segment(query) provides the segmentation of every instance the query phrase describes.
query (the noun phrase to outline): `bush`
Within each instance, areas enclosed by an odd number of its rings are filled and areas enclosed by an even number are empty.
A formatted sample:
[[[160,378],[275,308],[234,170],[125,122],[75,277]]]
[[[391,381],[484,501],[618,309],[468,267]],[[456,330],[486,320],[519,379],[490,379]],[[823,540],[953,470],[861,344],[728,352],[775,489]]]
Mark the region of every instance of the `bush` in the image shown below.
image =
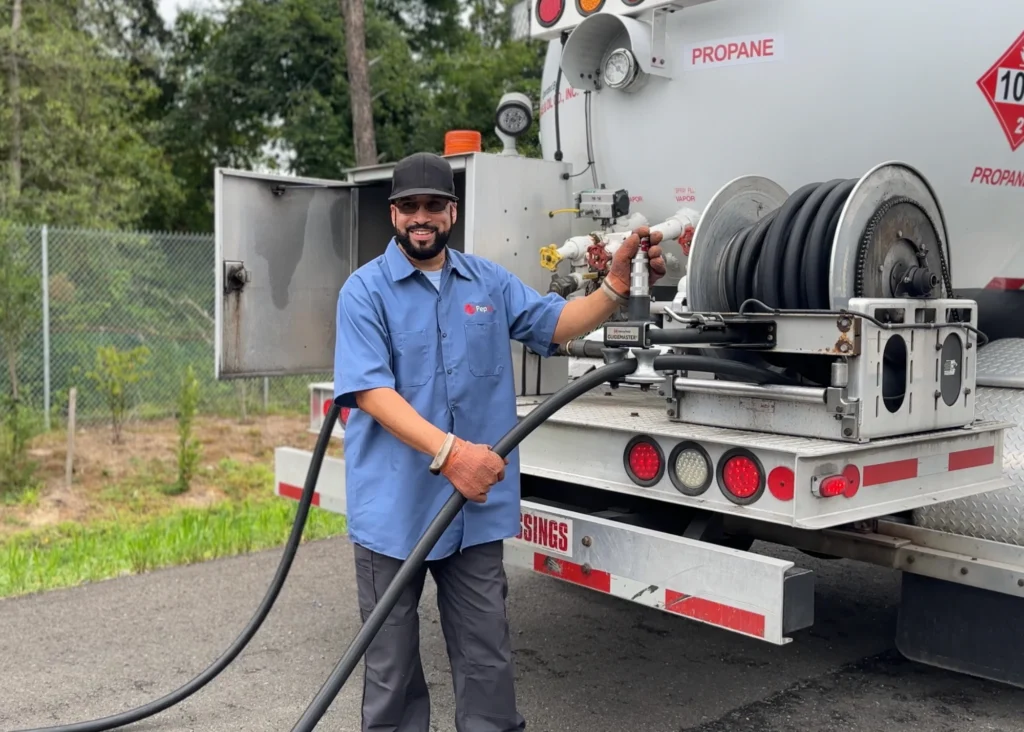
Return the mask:
[[[174,492],[183,493],[189,490],[191,481],[199,464],[202,455],[200,442],[193,437],[193,427],[199,400],[199,382],[195,375],[193,367],[189,364],[183,378],[178,407],[178,431],[179,439],[177,451],[178,477]]]
[[[24,405],[21,400],[3,394],[0,398],[0,498],[6,498],[19,494],[34,484],[37,465],[28,458],[28,447],[30,440],[38,434],[40,427],[39,421],[30,408]]]
[[[122,351],[113,346],[97,348],[96,361],[96,368],[87,372],[86,376],[95,382],[111,413],[114,444],[120,443],[123,425],[128,411],[128,387],[139,382],[151,374],[141,370],[149,358],[150,352],[146,346],[140,346],[128,351]]]

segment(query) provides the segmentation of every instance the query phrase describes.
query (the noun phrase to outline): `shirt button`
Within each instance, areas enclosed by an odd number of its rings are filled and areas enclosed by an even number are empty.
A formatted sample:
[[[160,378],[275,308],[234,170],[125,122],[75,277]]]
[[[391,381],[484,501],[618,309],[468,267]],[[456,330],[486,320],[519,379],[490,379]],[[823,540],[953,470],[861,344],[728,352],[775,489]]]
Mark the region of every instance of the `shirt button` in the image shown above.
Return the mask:
[[[447,372],[448,374],[452,374],[453,372],[453,370],[452,369],[448,369]]]
[[[446,338],[447,335],[446,332],[442,332],[442,338]]]

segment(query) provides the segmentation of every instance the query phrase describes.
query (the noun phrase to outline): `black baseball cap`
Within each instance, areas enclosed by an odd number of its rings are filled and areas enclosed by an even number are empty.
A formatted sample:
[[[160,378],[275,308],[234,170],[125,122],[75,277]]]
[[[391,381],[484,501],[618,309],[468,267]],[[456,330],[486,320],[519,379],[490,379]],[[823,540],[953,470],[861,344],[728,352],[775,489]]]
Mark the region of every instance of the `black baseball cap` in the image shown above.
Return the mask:
[[[448,161],[437,155],[429,153],[414,153],[404,158],[395,165],[392,178],[393,186],[389,201],[404,197],[420,195],[436,195],[455,201],[459,200],[455,193],[454,177],[452,168]]]

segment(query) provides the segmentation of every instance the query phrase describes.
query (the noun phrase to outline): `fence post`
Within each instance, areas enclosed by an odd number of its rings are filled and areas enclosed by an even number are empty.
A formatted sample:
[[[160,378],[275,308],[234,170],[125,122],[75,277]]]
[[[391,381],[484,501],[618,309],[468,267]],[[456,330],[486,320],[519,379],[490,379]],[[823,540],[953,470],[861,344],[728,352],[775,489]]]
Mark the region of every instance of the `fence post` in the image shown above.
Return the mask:
[[[51,395],[50,372],[50,335],[49,312],[48,271],[48,226],[44,223],[41,228],[41,275],[43,328],[44,412],[44,423],[46,431],[50,430]]]

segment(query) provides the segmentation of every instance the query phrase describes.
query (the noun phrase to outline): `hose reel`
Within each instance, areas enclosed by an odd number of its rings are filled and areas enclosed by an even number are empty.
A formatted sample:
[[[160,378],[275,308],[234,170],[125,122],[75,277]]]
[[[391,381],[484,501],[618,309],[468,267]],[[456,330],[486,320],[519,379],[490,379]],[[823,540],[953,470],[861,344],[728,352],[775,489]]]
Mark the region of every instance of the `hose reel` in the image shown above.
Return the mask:
[[[835,179],[803,185],[791,194],[775,182],[762,176],[743,176],[730,181],[717,192],[708,205],[694,234],[689,263],[688,308],[695,312],[735,313],[747,310],[753,299],[774,310],[837,311],[846,308],[853,297],[908,298],[952,298],[949,243],[942,210],[931,186],[919,171],[902,162],[885,162],[873,168],[858,179]],[[705,354],[786,368],[818,384],[828,384],[829,364],[794,354],[764,354],[707,348]]]

